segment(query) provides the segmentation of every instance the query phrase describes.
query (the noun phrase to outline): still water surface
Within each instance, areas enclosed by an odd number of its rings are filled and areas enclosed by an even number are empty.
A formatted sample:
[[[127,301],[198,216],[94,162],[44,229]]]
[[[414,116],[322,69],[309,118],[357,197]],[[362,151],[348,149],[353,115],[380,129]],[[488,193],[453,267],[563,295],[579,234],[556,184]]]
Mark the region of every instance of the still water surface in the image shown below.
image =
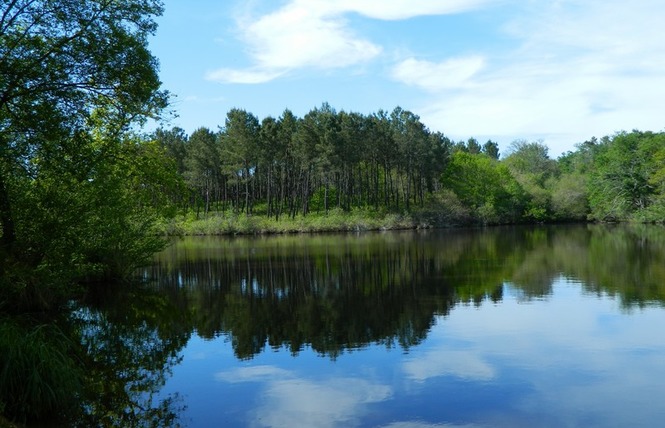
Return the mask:
[[[154,340],[168,343],[174,359],[164,361],[171,373],[153,401],[169,397],[183,425],[194,427],[373,427],[410,428],[455,427],[661,427],[665,418],[665,229],[651,227],[564,226],[327,235],[236,238],[185,238],[157,256],[154,265],[140,273],[151,282],[168,321],[154,320]]]

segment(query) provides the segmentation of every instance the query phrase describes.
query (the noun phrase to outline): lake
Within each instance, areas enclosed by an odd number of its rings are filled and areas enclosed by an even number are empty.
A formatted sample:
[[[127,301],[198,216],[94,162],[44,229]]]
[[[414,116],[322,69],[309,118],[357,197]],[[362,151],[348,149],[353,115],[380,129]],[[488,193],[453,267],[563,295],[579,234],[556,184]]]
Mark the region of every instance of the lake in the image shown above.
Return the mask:
[[[377,232],[358,234],[183,238],[156,257],[154,265],[139,271],[149,289],[113,301],[94,299],[77,314],[82,321],[97,320],[88,328],[90,341],[103,344],[124,367],[112,376],[130,380],[125,385],[131,399],[143,402],[131,411],[164,425],[179,423],[190,427],[379,427],[402,428],[464,427],[661,427],[665,418],[665,228],[654,226],[572,225],[568,226]]]

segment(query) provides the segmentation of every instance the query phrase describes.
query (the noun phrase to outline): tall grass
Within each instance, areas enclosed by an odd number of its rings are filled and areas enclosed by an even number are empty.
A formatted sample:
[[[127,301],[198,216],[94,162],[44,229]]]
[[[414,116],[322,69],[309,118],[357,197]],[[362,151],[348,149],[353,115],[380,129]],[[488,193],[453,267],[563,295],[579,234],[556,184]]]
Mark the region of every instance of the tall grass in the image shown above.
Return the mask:
[[[76,406],[82,390],[82,372],[70,354],[70,339],[57,327],[50,325],[40,325],[26,328],[13,320],[0,319],[0,408],[6,418],[15,422],[24,423],[39,421],[63,421]]]
[[[418,224],[408,215],[378,212],[366,210],[356,210],[349,212],[337,209],[333,209],[325,213],[313,213],[306,216],[297,216],[293,218],[284,215],[278,220],[262,215],[254,216],[229,212],[211,213],[205,218],[196,219],[191,214],[182,216],[171,223],[162,225],[160,232],[169,235],[213,235],[258,234],[303,233],[345,231],[385,230],[415,228]]]

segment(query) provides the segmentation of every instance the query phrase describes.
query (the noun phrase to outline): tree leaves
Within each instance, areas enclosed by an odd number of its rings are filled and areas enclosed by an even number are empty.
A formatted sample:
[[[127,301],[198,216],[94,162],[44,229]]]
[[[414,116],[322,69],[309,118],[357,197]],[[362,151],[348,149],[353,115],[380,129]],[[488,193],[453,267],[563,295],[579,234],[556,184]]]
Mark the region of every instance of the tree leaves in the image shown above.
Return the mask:
[[[156,59],[149,53],[147,39],[157,28],[153,17],[163,12],[160,0],[4,0],[0,19],[0,286],[12,287],[10,266],[34,271],[34,278],[29,281],[36,290],[63,285],[96,273],[114,276],[123,274],[157,248],[156,241],[145,238],[157,213],[156,205],[165,203],[156,190],[174,185],[174,175],[165,171],[163,153],[133,135],[131,128],[158,114],[166,104],[168,94],[160,90]]]

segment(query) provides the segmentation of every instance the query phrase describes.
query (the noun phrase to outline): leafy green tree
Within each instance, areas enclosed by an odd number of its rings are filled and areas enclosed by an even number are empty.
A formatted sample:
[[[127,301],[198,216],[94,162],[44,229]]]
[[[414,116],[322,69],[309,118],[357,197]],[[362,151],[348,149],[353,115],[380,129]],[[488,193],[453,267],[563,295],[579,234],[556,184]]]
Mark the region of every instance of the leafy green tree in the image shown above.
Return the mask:
[[[374,148],[370,149],[378,163],[376,181],[382,181],[383,185],[379,186],[382,193],[381,204],[386,207],[392,207],[393,201],[397,202],[395,187],[393,176],[393,170],[398,158],[396,142],[392,130],[389,116],[384,110],[380,110],[370,118],[370,128],[371,130],[369,146]],[[379,198],[377,197],[376,205],[379,205]]]
[[[280,170],[279,174],[280,188],[280,198],[281,202],[276,213],[276,218],[279,218],[284,208],[288,208],[291,215],[295,215],[297,192],[294,185],[297,181],[297,172],[299,169],[295,155],[295,138],[300,121],[290,110],[286,109],[278,119],[277,124],[277,144],[280,149],[278,159]]]
[[[556,160],[560,171],[564,174],[577,173],[588,176],[590,169],[593,165],[595,155],[600,145],[596,137],[592,137],[591,139],[576,145],[576,151],[570,151],[562,155]]]
[[[272,217],[277,211],[275,207],[279,202],[276,199],[279,189],[279,179],[278,175],[280,163],[279,160],[284,149],[280,145],[280,141],[278,137],[279,131],[279,123],[275,118],[268,116],[261,121],[258,144],[258,162],[261,166],[260,170],[265,190],[265,197],[267,204],[267,216]]]
[[[429,137],[430,151],[430,156],[426,158],[427,165],[425,169],[427,173],[427,189],[429,193],[439,190],[438,185],[441,174],[445,169],[448,162],[449,162],[452,150],[452,142],[442,132],[432,132]]]
[[[187,167],[188,136],[182,128],[175,127],[169,130],[161,128],[157,129],[151,137],[163,150],[167,158],[174,163],[179,185],[167,192],[171,202],[176,203],[180,208],[185,210],[189,209],[193,193],[192,189],[185,186],[185,179]]]
[[[174,160],[176,164],[177,172],[182,175],[184,175],[186,165],[188,138],[189,138],[183,129],[178,127],[175,127],[170,130],[166,130],[162,128],[157,129],[154,134],[153,137],[160,145],[166,149],[168,156]]]
[[[552,185],[551,192],[551,207],[554,218],[558,220],[586,220],[589,210],[587,183],[587,176],[577,173],[567,173],[561,175]]]
[[[523,190],[505,165],[483,154],[473,154],[462,151],[457,151],[453,155],[442,177],[444,187],[451,189],[463,203],[472,210],[480,221],[484,223],[507,223],[519,220],[523,201]]]
[[[242,191],[243,208],[247,214],[252,212],[252,202],[255,198],[253,188],[258,158],[260,125],[257,117],[243,109],[231,109],[227,114],[222,134],[223,141],[222,160],[230,163],[235,171],[237,181],[240,186],[237,193],[239,197]],[[240,198],[237,205],[239,206]]]
[[[323,190],[323,203],[321,208],[327,213],[329,206],[329,196],[331,185],[335,186],[338,177],[342,174],[343,142],[340,129],[341,123],[341,115],[334,110],[327,102],[320,107],[310,111],[303,121],[303,127],[308,131],[307,138],[302,141],[303,147],[311,158],[313,175],[311,185],[312,191]]]
[[[641,214],[647,211],[658,197],[658,189],[659,177],[662,170],[662,164],[658,162],[662,155],[662,151],[665,144],[665,135],[648,132],[634,131],[630,133],[622,132],[605,141],[598,147],[589,181],[590,203],[593,218],[600,220],[625,220]]]
[[[373,182],[376,178],[376,155],[368,148],[368,122],[367,118],[358,113],[341,111],[339,115],[339,136],[336,149],[339,167],[335,174],[335,187],[338,191],[337,206],[349,210],[355,200],[356,206],[363,206],[369,203],[370,195],[375,187]]]
[[[577,145],[575,151],[569,151],[558,158],[557,163],[561,175],[550,181],[551,199],[551,206],[553,218],[559,220],[573,220],[577,221],[586,220],[590,212],[588,184],[590,171],[593,167],[595,155],[599,146],[597,138],[593,138]]]
[[[487,155],[491,158],[497,160],[499,159],[499,150],[498,143],[495,142],[491,140],[488,140],[482,147],[482,153],[486,154]]]
[[[161,2],[156,0],[99,0],[82,2],[70,0],[4,0],[0,13],[0,283],[25,295],[27,289],[46,282],[46,278],[59,277],[57,284],[94,273],[83,267],[104,264],[94,254],[119,251],[126,245],[128,236],[111,236],[100,242],[96,241],[100,235],[91,225],[124,222],[131,234],[145,229],[149,225],[126,218],[114,218],[142,209],[140,203],[118,188],[137,189],[122,182],[136,167],[126,151],[137,142],[129,132],[133,126],[159,114],[166,104],[168,94],[160,90],[156,59],[148,51],[148,37],[157,29],[153,18],[162,12]],[[124,207],[107,213],[102,207]],[[84,241],[83,248],[98,248],[93,252],[76,247]],[[124,198],[115,205],[114,197]],[[102,250],[101,244],[114,246]],[[99,270],[108,272],[108,266]],[[106,199],[96,197],[105,194]]]
[[[479,143],[476,139],[472,137],[467,140],[467,145],[466,143],[467,151],[472,154],[477,154],[481,153],[482,149],[481,145]]]
[[[524,175],[526,179],[540,186],[544,186],[545,182],[551,177],[557,173],[557,162],[549,157],[549,148],[541,142],[528,142],[524,140],[518,140],[511,143],[510,152],[505,161],[511,170],[519,174]]]
[[[526,192],[528,196],[528,202],[524,214],[526,218],[538,221],[543,221],[552,217],[551,198],[551,193],[548,182],[558,174],[557,162],[548,156],[549,148],[541,142],[529,142],[522,140],[517,140],[510,145],[510,153],[503,162],[510,168],[511,172]]]
[[[406,210],[410,209],[412,199],[419,197],[422,205],[422,167],[425,162],[425,158],[429,155],[429,132],[418,116],[397,106],[391,114],[391,123],[393,131],[393,136],[399,154],[397,163]]]
[[[197,191],[197,195],[204,203],[204,215],[207,215],[210,210],[221,169],[220,164],[220,152],[216,134],[207,128],[203,127],[194,131],[189,139],[186,163],[187,168],[185,176],[189,185]],[[197,217],[199,212],[197,203]]]
[[[649,179],[649,183],[653,188],[654,194],[651,199],[651,203],[644,213],[643,219],[648,221],[665,222],[665,138],[664,134],[660,134],[661,147],[656,149],[652,159],[653,169]]]

